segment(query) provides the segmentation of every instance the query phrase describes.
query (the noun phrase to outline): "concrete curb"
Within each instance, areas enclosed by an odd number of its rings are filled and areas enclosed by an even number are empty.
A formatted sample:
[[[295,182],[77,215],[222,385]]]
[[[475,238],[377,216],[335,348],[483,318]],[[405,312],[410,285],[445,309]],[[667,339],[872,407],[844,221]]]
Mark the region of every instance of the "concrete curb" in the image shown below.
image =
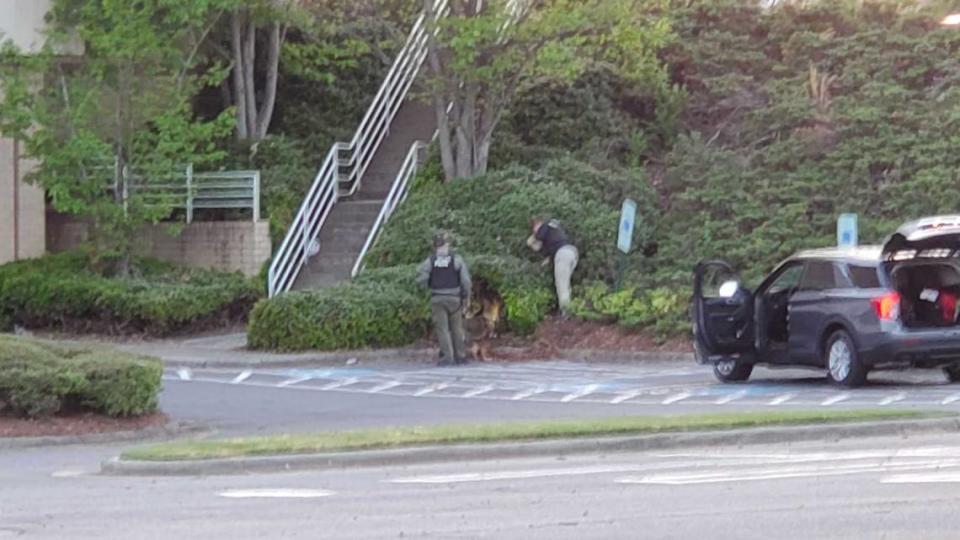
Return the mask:
[[[84,435],[0,438],[0,450],[31,448],[36,447],[75,445],[84,444],[102,444],[136,442],[170,439],[186,435],[195,435],[207,431],[203,427],[183,422],[171,422],[161,426],[154,426],[139,430],[86,434]]]
[[[960,417],[904,421],[900,420],[804,426],[788,426],[717,431],[665,433],[633,436],[571,439],[529,442],[421,447],[302,455],[276,456],[169,462],[126,461],[115,458],[102,463],[101,473],[111,475],[148,476],[199,476],[281,472],[415,464],[452,461],[463,461],[611,452],[628,452],[723,445],[745,445],[822,440],[837,440],[856,437],[901,436],[937,433],[955,433],[960,431]]]
[[[267,352],[261,357],[248,360],[199,358],[193,359],[180,355],[162,359],[167,367],[176,368],[180,367],[197,369],[210,368],[241,369],[272,368],[295,368],[334,364],[341,365],[351,359],[363,362],[393,362],[433,364],[436,360],[436,351],[432,349],[381,349],[331,352],[320,352],[292,357],[271,358]],[[579,361],[589,359],[593,362],[693,362],[694,356],[690,353],[647,351],[613,351],[586,349],[570,349],[558,352],[554,357],[540,360],[556,360]],[[514,353],[514,348],[502,348],[505,353]],[[491,363],[512,364],[518,361],[495,362]],[[245,355],[257,354],[250,351],[243,351]]]

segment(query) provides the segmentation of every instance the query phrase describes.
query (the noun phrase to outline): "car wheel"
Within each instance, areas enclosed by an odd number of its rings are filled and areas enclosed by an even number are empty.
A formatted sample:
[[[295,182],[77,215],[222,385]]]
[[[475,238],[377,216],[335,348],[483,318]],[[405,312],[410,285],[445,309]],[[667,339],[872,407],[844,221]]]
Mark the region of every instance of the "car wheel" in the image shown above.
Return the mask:
[[[746,381],[752,373],[753,365],[742,360],[729,359],[719,361],[714,364],[714,373],[717,379],[725,383],[732,382],[739,382]]]
[[[853,387],[861,386],[865,383],[868,371],[861,362],[855,345],[849,333],[843,330],[838,330],[832,334],[828,340],[824,349],[824,363],[827,369],[828,378],[834,383],[842,386]]]
[[[960,365],[954,365],[943,368],[944,373],[949,382],[954,383],[960,382]]]

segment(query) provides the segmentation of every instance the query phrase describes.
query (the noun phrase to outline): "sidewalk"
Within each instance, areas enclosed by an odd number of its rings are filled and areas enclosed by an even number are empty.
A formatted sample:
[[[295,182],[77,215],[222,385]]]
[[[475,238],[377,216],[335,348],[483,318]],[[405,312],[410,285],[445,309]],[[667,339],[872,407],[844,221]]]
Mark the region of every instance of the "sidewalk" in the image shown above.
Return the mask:
[[[205,368],[272,368],[352,365],[361,362],[368,364],[374,362],[383,366],[419,364],[429,365],[436,362],[437,354],[435,349],[420,346],[386,349],[369,349],[329,352],[317,351],[298,353],[279,353],[251,350],[246,347],[246,336],[243,332],[194,338],[115,342],[97,339],[92,341],[130,352],[148,355],[162,359],[168,367]],[[608,363],[660,361],[665,362],[693,362],[693,355],[686,353],[634,351],[611,351],[587,349],[568,349],[546,358],[538,358],[530,360],[560,360]],[[501,347],[502,352],[510,353],[518,351]]]

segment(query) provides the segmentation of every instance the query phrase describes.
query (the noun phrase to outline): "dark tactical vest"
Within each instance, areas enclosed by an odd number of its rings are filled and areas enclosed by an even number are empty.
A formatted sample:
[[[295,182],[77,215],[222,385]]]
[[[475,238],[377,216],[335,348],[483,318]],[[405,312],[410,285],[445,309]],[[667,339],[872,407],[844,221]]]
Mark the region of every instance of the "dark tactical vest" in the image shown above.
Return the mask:
[[[556,219],[551,221],[542,225],[538,231],[538,237],[542,237],[542,254],[548,257],[553,257],[559,249],[572,244],[563,228]]]
[[[431,258],[431,272],[429,282],[430,287],[433,291],[455,289],[459,290],[461,286],[460,280],[459,271],[456,267],[454,253],[443,256],[433,255]]]

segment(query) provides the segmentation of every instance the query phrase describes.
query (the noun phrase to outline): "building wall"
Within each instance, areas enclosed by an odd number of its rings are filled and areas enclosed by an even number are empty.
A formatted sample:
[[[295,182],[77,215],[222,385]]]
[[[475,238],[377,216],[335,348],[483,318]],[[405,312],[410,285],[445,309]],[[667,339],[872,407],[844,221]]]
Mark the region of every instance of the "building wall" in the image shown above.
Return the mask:
[[[268,222],[231,221],[227,222],[197,222],[184,226],[179,235],[171,234],[167,225],[145,226],[142,232],[140,246],[143,255],[172,262],[183,266],[224,271],[238,271],[248,276],[253,276],[259,273],[264,263],[270,259],[272,251]],[[58,214],[50,214],[48,221],[48,247],[53,252],[65,251],[76,247],[89,238],[89,224],[81,220]]]
[[[41,256],[45,250],[45,200],[42,190],[21,181],[33,164],[19,156],[22,150],[12,139],[0,138],[0,264],[14,260]],[[43,44],[44,17],[51,4],[51,0],[2,0],[0,11],[0,42],[11,41],[23,50],[29,52],[37,51]]]

